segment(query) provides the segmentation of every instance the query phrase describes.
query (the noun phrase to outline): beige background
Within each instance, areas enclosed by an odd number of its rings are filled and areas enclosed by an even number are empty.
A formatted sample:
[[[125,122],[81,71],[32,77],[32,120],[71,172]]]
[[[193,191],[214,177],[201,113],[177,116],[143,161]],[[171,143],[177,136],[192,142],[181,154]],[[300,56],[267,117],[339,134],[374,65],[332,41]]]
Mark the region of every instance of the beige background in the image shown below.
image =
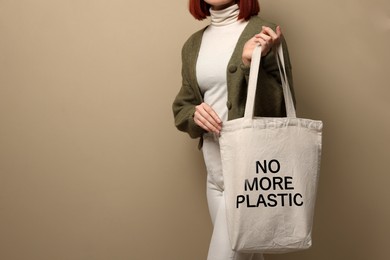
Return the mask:
[[[0,0],[0,259],[9,260],[67,259],[200,260],[206,257],[211,228],[205,198],[205,173],[197,143],[174,129],[171,111],[171,103],[180,85],[180,50],[185,38],[208,22],[196,22],[188,13],[186,0],[154,1],[97,0],[33,0]],[[278,0],[261,0],[262,16],[281,25],[289,45],[293,65],[299,116],[324,120],[324,151],[314,230],[314,246],[307,251],[285,255],[269,256],[268,260],[368,260],[389,260],[390,232],[390,177],[389,173],[390,109],[389,69],[390,65],[390,2],[385,0],[358,1]]]

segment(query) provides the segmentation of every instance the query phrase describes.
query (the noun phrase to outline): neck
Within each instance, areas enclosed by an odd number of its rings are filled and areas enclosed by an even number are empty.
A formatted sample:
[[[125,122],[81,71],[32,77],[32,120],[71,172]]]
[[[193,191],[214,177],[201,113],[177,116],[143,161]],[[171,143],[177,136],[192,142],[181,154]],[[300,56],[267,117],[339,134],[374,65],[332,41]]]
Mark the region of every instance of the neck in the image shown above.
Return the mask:
[[[235,4],[221,10],[216,10],[210,9],[211,23],[214,26],[222,26],[231,24],[237,22],[238,17],[239,13],[239,8],[237,4]]]

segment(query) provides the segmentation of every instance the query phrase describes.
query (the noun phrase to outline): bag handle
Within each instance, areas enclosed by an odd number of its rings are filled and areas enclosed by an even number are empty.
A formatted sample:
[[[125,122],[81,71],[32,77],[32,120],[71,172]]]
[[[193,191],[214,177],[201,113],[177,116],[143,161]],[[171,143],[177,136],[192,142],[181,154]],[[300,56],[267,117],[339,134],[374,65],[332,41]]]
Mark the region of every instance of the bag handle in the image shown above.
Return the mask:
[[[259,45],[253,50],[250,71],[248,86],[248,90],[244,118],[253,119],[255,98],[256,91],[258,79],[258,75],[261,61],[261,46]],[[280,43],[275,54],[281,79],[286,108],[286,113],[288,118],[296,118],[296,113],[289,85],[286,71],[282,46]]]

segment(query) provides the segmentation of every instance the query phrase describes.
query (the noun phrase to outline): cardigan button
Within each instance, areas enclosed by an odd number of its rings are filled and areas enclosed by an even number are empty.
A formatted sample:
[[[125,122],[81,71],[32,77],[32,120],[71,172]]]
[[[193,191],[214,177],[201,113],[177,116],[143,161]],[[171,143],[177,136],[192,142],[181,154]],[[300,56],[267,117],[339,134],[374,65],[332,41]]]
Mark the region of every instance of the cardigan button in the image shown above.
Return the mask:
[[[230,109],[231,111],[232,105],[230,101],[229,100],[228,102],[227,100],[226,105],[229,111]]]
[[[228,69],[230,73],[235,73],[237,70],[237,66],[232,64],[233,65],[229,65]]]

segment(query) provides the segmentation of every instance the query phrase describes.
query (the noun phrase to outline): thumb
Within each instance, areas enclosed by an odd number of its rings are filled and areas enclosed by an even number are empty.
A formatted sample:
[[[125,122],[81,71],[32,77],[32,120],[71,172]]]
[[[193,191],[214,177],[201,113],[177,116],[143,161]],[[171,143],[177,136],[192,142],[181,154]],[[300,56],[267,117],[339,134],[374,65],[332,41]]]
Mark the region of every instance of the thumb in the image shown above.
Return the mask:
[[[282,32],[280,27],[279,24],[276,28],[276,33],[279,38],[282,36]]]

